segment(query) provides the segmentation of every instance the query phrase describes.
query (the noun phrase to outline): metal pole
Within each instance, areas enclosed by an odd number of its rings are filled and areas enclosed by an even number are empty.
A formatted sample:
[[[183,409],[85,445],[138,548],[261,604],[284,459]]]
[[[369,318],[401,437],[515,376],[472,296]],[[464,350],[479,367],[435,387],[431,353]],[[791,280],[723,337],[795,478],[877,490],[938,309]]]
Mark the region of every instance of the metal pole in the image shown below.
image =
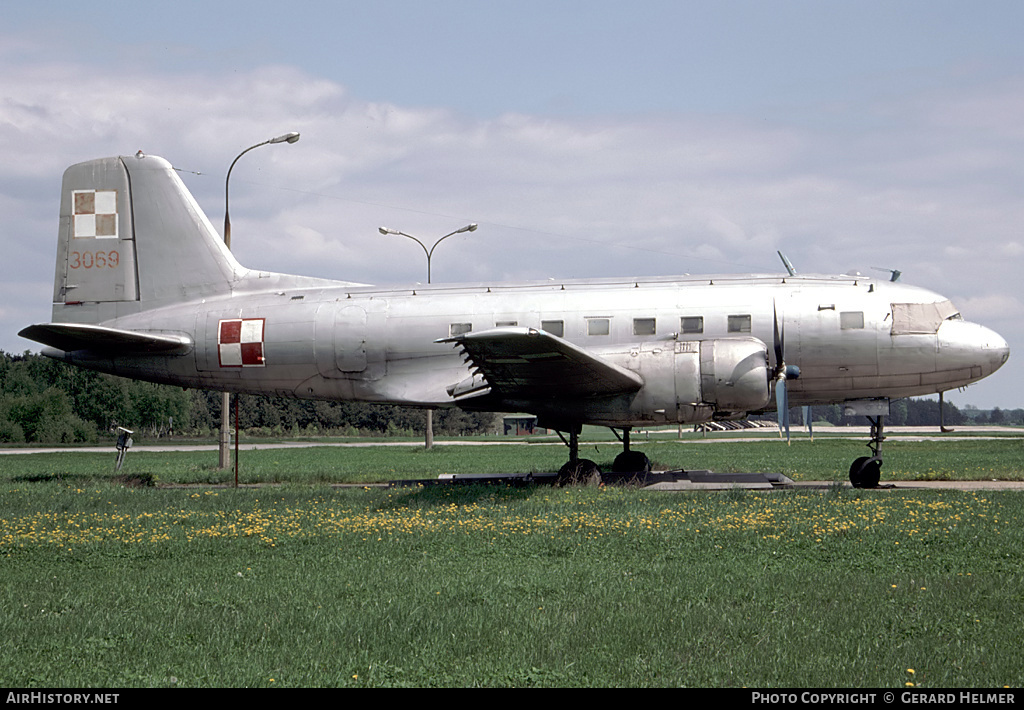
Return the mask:
[[[299,140],[300,134],[296,132],[290,132],[251,146],[240,153],[231,163],[225,181],[224,241],[227,249],[231,250],[231,233],[229,211],[229,182],[232,170],[240,158],[250,151],[263,145],[287,142],[291,144]],[[221,399],[221,420],[218,468],[222,470],[230,467],[230,396],[229,392],[223,392]],[[237,454],[236,456],[236,486],[237,484]]]
[[[235,460],[234,475],[235,479],[234,484],[237,489],[239,483],[238,479],[239,459],[239,394],[236,393],[234,402],[235,432]]]
[[[477,223],[472,223],[446,234],[437,240],[429,250],[421,240],[409,234],[396,230],[380,227],[378,231],[383,235],[397,235],[407,237],[420,245],[426,255],[428,284],[431,284],[431,265],[433,252],[440,243],[449,237],[457,234],[475,231],[478,227]],[[428,408],[426,412],[425,437],[425,449],[430,450],[433,445],[433,409]]]

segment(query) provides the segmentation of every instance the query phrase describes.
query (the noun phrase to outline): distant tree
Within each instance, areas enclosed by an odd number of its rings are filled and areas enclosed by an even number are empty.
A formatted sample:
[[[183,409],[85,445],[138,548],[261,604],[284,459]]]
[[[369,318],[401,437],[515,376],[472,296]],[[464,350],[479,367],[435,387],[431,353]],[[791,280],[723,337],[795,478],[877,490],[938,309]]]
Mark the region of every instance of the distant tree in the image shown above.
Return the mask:
[[[0,353],[0,438],[8,441],[53,442],[93,441],[99,433],[109,433],[115,424],[156,433],[170,417],[184,426],[188,425],[191,397],[178,388],[134,381],[81,369],[60,361],[30,353],[17,356]]]
[[[898,400],[891,403],[890,408],[890,417],[886,420],[888,424],[894,426],[902,426],[906,425],[909,411],[909,406],[906,400]]]
[[[72,412],[71,402],[67,394],[55,387],[50,387],[41,392],[4,397],[0,405],[0,414],[6,423],[3,428],[5,440],[38,443],[68,443],[94,441],[96,437],[96,426],[86,422]]]
[[[940,422],[938,401],[930,399],[907,399],[907,415],[906,424],[910,426],[938,426]],[[944,405],[944,424],[949,425],[960,425],[967,422],[967,418],[955,405],[947,401]]]

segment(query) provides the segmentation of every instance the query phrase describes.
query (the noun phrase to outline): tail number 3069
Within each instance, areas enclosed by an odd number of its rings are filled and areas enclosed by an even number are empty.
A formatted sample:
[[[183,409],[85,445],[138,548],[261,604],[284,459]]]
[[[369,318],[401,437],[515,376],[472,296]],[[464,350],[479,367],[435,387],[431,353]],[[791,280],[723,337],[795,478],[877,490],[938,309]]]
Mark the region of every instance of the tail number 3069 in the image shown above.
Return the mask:
[[[119,263],[119,253],[115,250],[109,251],[98,251],[94,252],[88,251],[72,251],[69,256],[69,269],[116,268]]]

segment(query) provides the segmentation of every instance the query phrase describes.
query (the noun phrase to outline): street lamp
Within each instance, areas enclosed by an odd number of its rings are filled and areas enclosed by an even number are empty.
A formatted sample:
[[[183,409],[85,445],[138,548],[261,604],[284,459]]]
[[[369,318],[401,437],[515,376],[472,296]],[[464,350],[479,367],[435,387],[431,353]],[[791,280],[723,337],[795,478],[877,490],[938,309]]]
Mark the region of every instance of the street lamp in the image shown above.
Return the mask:
[[[434,249],[443,241],[449,237],[458,234],[475,231],[479,226],[475,223],[471,223],[445,235],[437,240],[429,250],[421,240],[409,234],[396,230],[380,227],[378,231],[383,235],[397,235],[406,237],[414,241],[422,247],[427,259],[427,269],[428,283],[431,283],[431,260]]]
[[[231,246],[230,231],[229,206],[229,182],[232,171],[235,165],[241,157],[253,149],[269,144],[274,144],[286,142],[292,144],[298,141],[300,137],[299,132],[290,132],[254,145],[241,152],[234,160],[228,170],[225,182],[225,207],[224,230],[224,242],[230,251]]]
[[[408,238],[420,245],[426,255],[428,284],[431,283],[431,261],[433,253],[437,246],[446,239],[457,234],[472,232],[478,228],[477,223],[471,223],[451,232],[436,240],[429,250],[424,243],[415,236],[396,230],[383,227],[379,227],[378,231],[383,235],[396,235]],[[432,416],[433,410],[428,408],[426,414],[425,449],[430,450],[433,444],[433,431]]]
[[[240,158],[251,150],[268,144],[287,143],[294,143],[299,140],[300,136],[299,132],[289,132],[254,145],[241,152],[230,165],[225,181],[225,206],[224,229],[224,241],[227,248],[231,249],[229,206],[229,182],[232,170]],[[228,469],[230,462],[230,396],[229,392],[222,392],[222,410],[219,455],[219,469]],[[236,485],[237,483],[237,469],[236,471]],[[236,413],[236,426],[237,424],[237,411]]]

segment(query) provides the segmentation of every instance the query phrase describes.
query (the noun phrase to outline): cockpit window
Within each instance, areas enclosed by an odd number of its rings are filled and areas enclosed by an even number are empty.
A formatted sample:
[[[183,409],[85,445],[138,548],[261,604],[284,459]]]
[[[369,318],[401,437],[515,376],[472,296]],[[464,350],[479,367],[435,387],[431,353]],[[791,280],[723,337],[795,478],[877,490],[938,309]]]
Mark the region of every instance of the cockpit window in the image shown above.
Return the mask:
[[[892,329],[892,335],[905,334],[923,334],[936,333],[944,320],[960,320],[961,316],[950,300],[931,303],[892,303],[893,320]]]

